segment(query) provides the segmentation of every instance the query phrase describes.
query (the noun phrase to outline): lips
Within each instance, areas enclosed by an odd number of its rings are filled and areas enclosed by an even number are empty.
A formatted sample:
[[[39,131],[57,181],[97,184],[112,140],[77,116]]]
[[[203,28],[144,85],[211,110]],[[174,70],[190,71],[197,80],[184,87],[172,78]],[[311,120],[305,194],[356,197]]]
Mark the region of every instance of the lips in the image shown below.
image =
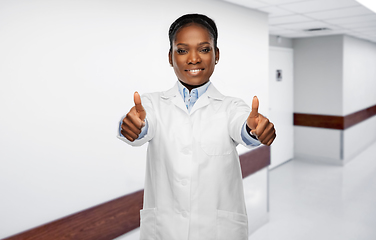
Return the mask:
[[[205,69],[203,68],[196,68],[194,69],[186,69],[185,71],[189,73],[191,75],[197,75],[203,71]]]
[[[198,72],[203,70],[205,69],[188,69],[184,71],[195,72],[193,73]]]

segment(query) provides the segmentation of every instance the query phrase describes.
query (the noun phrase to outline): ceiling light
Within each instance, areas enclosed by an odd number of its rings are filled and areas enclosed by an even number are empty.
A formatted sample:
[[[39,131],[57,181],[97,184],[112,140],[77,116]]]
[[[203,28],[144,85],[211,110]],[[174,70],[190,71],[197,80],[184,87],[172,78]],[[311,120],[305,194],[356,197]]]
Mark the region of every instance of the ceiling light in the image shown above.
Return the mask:
[[[356,1],[364,6],[375,13],[376,13],[376,1],[374,0],[356,0]]]
[[[325,31],[332,30],[328,28],[313,28],[311,29],[306,29],[302,31],[310,32]]]

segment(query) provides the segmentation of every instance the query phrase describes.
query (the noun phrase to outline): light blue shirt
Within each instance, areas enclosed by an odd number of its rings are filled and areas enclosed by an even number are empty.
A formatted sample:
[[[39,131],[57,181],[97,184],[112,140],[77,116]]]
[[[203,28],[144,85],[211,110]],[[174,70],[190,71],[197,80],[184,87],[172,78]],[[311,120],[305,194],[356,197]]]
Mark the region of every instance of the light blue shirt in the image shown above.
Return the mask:
[[[178,82],[178,89],[188,110],[189,114],[190,113],[191,109],[198,99],[200,97],[206,92],[211,82],[209,81],[205,84],[197,88],[192,89],[191,92],[179,81]]]
[[[178,82],[178,88],[179,92],[182,97],[185,104],[187,108],[188,112],[190,112],[194,104],[195,104],[199,97],[201,97],[207,90],[211,82],[209,81],[205,84],[197,88],[192,89],[191,92],[179,81]],[[260,143],[258,142],[256,137],[254,137],[247,133],[246,126],[246,120],[243,125],[241,135],[242,139],[246,144],[247,145],[259,145]],[[146,118],[145,121],[145,125],[142,129],[142,130],[137,139],[139,139],[143,138],[146,134],[148,130],[148,123]],[[119,135],[124,136],[120,133],[121,129],[121,122],[120,124],[119,129]],[[257,143],[254,143],[256,139]]]

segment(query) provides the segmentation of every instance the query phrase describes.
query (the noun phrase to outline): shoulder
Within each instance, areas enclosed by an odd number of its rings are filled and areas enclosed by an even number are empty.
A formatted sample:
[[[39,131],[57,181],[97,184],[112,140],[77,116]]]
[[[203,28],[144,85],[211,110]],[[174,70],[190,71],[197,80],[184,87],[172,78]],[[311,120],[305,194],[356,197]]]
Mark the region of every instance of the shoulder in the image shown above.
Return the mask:
[[[179,93],[177,82],[173,87],[165,91],[161,91],[149,93],[144,94],[144,96],[151,98],[169,98],[174,96]]]
[[[213,84],[211,84],[211,85],[208,89],[208,95],[209,97],[214,99],[223,101],[225,104],[237,106],[235,105],[246,105],[246,104],[241,98],[230,96],[225,95],[221,93],[215,88]]]
[[[228,96],[226,96],[224,100],[225,105],[226,105],[228,110],[239,111],[246,111],[248,112],[250,108],[248,104],[244,103],[246,102],[240,98]]]

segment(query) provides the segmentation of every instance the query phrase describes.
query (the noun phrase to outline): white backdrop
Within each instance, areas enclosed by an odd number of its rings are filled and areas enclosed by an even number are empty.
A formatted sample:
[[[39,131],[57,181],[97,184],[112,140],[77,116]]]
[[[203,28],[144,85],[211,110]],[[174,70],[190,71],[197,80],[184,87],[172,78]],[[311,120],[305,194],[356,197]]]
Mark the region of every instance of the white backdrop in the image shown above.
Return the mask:
[[[211,80],[222,93],[240,97],[250,104],[253,95],[259,95],[261,112],[267,116],[268,102],[268,39],[267,14],[246,9],[220,1],[129,1],[46,1],[36,1],[2,0],[0,4],[0,166],[0,238],[8,236],[143,188],[146,147],[133,148],[118,140],[116,134],[119,118],[130,109],[133,103],[133,92],[137,90],[141,93],[169,89],[177,80],[167,61],[169,25],[178,17],[186,13],[197,12],[206,14],[215,20],[219,29],[218,45],[221,52],[221,59]]]

